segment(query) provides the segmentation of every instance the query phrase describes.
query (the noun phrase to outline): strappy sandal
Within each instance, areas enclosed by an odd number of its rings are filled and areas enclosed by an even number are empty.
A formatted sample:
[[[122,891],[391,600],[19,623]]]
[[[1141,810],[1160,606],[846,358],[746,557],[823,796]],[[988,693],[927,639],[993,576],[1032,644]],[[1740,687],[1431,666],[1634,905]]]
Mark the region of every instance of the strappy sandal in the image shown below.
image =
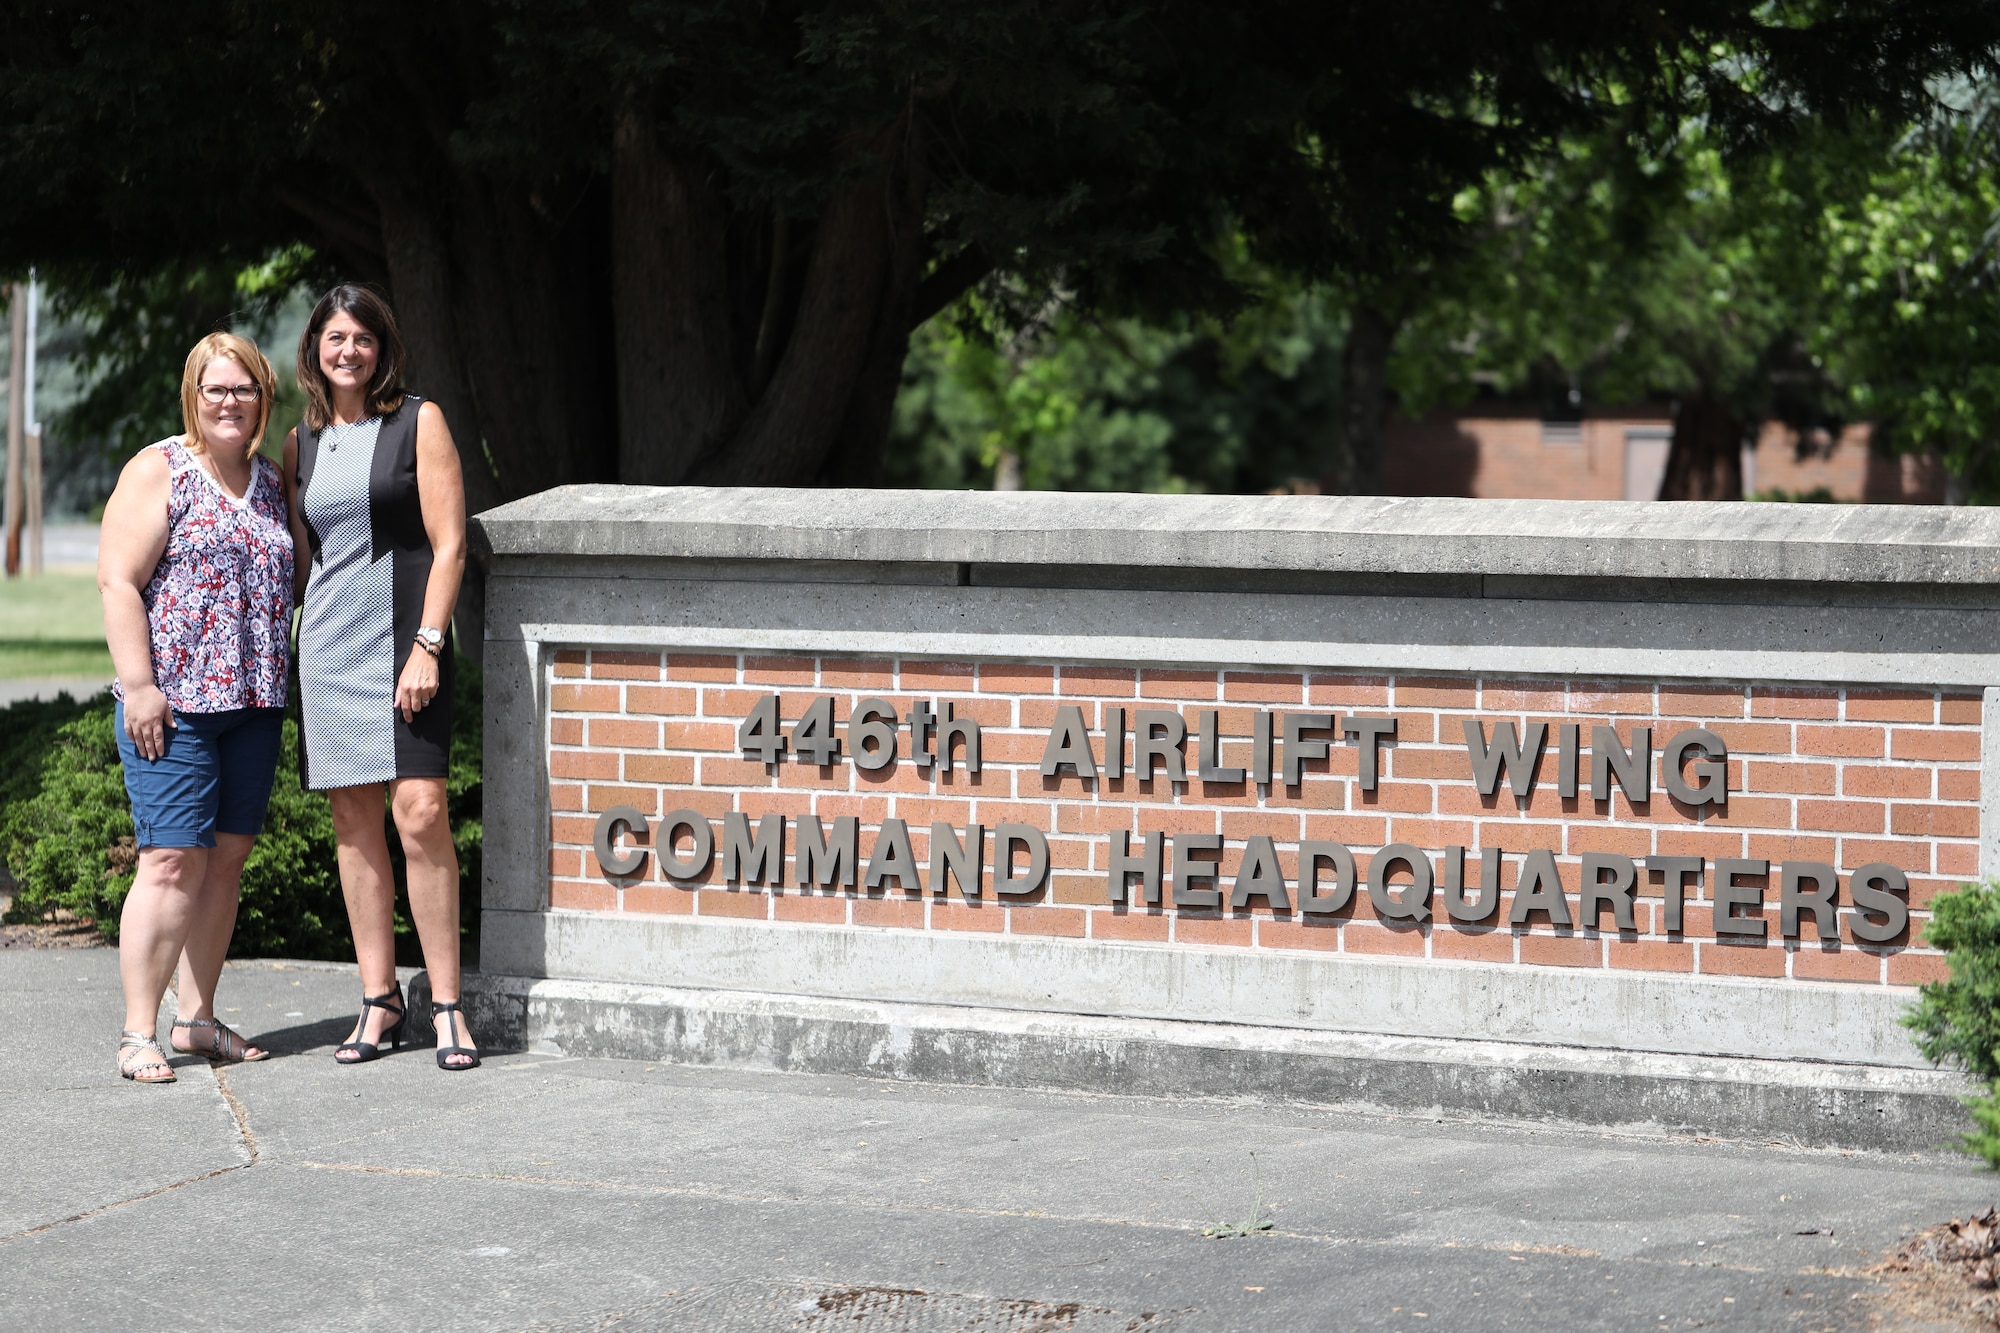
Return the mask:
[[[350,1065],[369,1062],[381,1057],[380,1042],[391,1042],[396,1050],[400,1051],[408,1018],[399,980],[390,992],[376,997],[364,996],[357,1026],[360,1033],[366,1034],[369,1009],[378,1008],[396,1015],[395,1021],[380,1034],[377,1043],[358,1039],[344,1043],[335,1050],[336,1063]]]
[[[177,1081],[177,1077],[156,1038],[140,1032],[127,1030],[121,1032],[117,1070],[124,1079],[144,1084],[169,1083]],[[129,1049],[151,1053],[158,1058],[150,1059],[142,1058],[127,1060],[123,1053]],[[138,1077],[146,1070],[161,1069],[166,1071],[163,1077]]]
[[[199,1055],[215,1064],[231,1064],[260,1061],[269,1057],[269,1051],[260,1049],[255,1056],[245,1054],[252,1046],[245,1038],[216,1019],[212,1017],[207,1019],[185,1020],[176,1018],[171,1026],[177,1028],[197,1029],[202,1028],[212,1029],[206,1052],[192,1046],[183,1053]]]
[[[436,1053],[436,1061],[439,1068],[453,1073],[480,1067],[480,1057],[476,1049],[455,1045],[458,1019],[461,1015],[460,1004],[456,1002],[434,1002],[431,1007],[433,1027],[436,1018],[448,1013],[454,1016],[451,1020],[452,1045],[439,1044]],[[455,1055],[466,1057],[467,1063],[457,1064],[449,1063],[448,1058]]]

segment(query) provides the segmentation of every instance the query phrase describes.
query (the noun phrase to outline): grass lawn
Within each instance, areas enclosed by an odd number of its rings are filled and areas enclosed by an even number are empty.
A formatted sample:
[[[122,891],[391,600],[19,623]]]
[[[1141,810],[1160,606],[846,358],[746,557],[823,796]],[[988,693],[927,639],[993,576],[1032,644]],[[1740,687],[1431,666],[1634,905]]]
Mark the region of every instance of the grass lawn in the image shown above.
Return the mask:
[[[0,580],[0,679],[100,676],[108,682],[113,668],[104,640],[101,609],[93,572],[64,570],[35,577]]]

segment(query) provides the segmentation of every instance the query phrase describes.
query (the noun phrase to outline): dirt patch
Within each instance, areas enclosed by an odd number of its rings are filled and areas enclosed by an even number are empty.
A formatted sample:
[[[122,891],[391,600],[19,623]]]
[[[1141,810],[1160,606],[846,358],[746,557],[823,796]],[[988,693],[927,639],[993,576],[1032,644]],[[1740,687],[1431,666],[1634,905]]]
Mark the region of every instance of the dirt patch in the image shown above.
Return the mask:
[[[0,949],[90,948],[107,947],[106,942],[93,923],[66,912],[57,912],[52,920],[0,926]]]
[[[1878,1312],[1896,1321],[1891,1327],[1986,1330],[2000,1328],[2000,1291],[1996,1291],[1996,1266],[2000,1266],[2000,1214],[1990,1207],[1982,1213],[1925,1228],[1899,1245],[1884,1262],[1867,1271],[1882,1284],[1873,1303]]]

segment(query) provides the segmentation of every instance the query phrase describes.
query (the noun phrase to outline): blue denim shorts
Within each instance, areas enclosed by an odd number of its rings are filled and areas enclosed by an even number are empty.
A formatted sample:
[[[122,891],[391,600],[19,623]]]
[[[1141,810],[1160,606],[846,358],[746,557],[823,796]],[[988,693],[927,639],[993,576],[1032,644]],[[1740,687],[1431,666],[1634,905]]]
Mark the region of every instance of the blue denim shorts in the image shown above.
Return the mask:
[[[165,751],[158,760],[143,760],[126,731],[122,700],[116,707],[114,725],[139,848],[213,848],[216,833],[255,835],[262,827],[280,753],[283,710],[278,708],[246,708],[213,713],[173,713],[177,726],[164,729]]]

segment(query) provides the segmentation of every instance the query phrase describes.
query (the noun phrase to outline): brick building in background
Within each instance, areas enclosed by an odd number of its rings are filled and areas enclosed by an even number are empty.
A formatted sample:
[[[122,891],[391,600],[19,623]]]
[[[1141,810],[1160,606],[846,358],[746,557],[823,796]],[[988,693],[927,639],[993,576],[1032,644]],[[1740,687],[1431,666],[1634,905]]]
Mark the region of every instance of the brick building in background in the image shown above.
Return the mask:
[[[1656,499],[1672,436],[1672,416],[1643,409],[1585,417],[1582,421],[1546,421],[1527,410],[1486,407],[1470,413],[1438,413],[1389,423],[1384,472],[1385,492],[1396,495],[1605,500]],[[1792,429],[1776,421],[1765,423],[1755,447],[1744,448],[1743,476],[1746,494],[1805,496],[1823,487],[1838,502],[1937,504],[1944,501],[1945,476],[1933,458],[1876,456],[1869,448],[1869,425],[1849,425],[1836,439],[1821,431],[1803,443]]]

